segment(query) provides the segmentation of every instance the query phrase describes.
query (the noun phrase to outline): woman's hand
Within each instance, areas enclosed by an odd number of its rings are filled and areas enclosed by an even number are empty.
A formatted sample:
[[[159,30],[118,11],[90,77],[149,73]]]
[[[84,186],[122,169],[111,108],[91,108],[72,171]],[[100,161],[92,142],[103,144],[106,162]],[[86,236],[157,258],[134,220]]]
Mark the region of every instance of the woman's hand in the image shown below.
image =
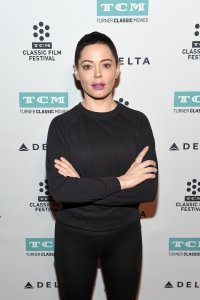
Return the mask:
[[[152,179],[156,177],[155,173],[157,172],[156,163],[155,161],[151,160],[149,160],[143,161],[143,159],[150,147],[146,146],[139,154],[128,170],[127,170],[125,174],[119,177],[117,177],[120,183],[122,191],[124,189],[131,188],[135,186],[148,179]]]
[[[124,175],[117,177],[120,183],[122,191],[124,189],[126,189],[131,188],[135,186],[148,179],[152,179],[156,177],[155,173],[157,173],[156,162],[152,161],[154,160],[149,160],[143,161],[143,159],[150,147],[146,146],[139,154],[128,170],[126,172]],[[63,157],[59,158],[61,159],[55,159],[54,161],[55,163],[55,167],[58,171],[58,173],[65,177],[67,176],[79,178],[81,177],[79,175],[70,162]]]
[[[77,172],[69,161],[62,157],[60,159],[56,159],[54,160],[55,164],[56,165],[54,165],[56,169],[57,169],[59,174],[63,175],[64,177],[68,176],[73,177],[80,178],[79,174]]]

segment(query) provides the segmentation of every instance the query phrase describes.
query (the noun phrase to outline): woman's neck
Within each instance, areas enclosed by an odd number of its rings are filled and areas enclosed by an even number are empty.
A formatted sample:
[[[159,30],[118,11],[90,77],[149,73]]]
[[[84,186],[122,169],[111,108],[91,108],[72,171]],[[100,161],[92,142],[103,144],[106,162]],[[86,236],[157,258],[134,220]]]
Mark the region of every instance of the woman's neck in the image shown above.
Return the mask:
[[[105,100],[97,99],[98,100],[90,99],[83,99],[83,101],[81,103],[85,108],[91,111],[98,112],[107,112],[111,111],[116,108],[117,104],[113,99],[107,100],[109,99]]]

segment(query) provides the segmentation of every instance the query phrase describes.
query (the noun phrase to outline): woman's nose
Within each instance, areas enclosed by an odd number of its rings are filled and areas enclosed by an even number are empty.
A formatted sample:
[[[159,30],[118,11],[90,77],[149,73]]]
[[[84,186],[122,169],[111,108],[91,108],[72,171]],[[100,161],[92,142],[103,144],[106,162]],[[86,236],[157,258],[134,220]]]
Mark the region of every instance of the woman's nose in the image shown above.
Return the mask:
[[[102,76],[101,69],[98,67],[96,67],[94,71],[94,77],[97,78],[101,77]]]

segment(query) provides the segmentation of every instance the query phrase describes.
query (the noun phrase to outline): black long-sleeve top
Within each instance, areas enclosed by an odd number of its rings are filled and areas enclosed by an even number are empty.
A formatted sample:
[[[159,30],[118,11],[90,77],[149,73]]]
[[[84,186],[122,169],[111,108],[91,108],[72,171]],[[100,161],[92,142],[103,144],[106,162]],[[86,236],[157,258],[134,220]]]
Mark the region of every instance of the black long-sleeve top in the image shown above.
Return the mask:
[[[129,108],[117,102],[117,106],[114,110],[107,112],[94,112],[86,109],[80,103],[67,112],[54,118],[51,123],[49,129],[47,143],[47,174],[50,192],[54,199],[62,204],[62,209],[58,212],[57,217],[60,221],[69,226],[85,230],[99,231],[112,230],[117,229],[137,221],[140,217],[138,210],[139,203],[153,201],[155,198],[157,190],[157,178],[147,180],[133,188],[121,190],[120,184],[117,178],[125,173],[135,159],[138,154],[145,146],[149,146],[149,150],[143,160],[151,159],[157,162],[154,139],[153,134],[148,119],[143,113]],[[66,177],[60,175],[54,165],[54,159],[58,159],[62,156],[65,157],[73,166],[80,176],[80,178]]]

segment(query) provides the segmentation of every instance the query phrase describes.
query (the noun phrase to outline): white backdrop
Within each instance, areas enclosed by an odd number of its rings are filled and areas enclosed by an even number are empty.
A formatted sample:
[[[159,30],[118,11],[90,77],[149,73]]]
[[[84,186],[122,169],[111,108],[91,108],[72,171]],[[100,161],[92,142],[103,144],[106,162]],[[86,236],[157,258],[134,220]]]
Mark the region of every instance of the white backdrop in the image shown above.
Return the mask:
[[[159,162],[160,176],[158,199],[152,204],[141,205],[144,253],[140,292],[137,300],[179,300],[199,300],[199,261],[200,249],[199,216],[200,203],[199,140],[200,86],[199,72],[200,54],[200,0],[187,1],[183,0],[131,0],[121,1],[117,0],[59,1],[22,0],[1,2],[1,54],[0,58],[1,68],[1,190],[2,194],[0,216],[1,235],[0,260],[1,271],[0,282],[0,296],[2,300],[21,299],[34,299],[59,300],[53,256],[54,216],[56,208],[49,197],[45,169],[46,139],[49,123],[53,117],[71,108],[81,101],[81,95],[74,82],[72,65],[74,52],[77,41],[85,34],[95,30],[108,34],[116,44],[121,64],[121,74],[120,83],[114,97],[132,108],[143,111],[148,117],[154,132]],[[100,270],[98,271],[93,300],[105,300],[105,295]]]

